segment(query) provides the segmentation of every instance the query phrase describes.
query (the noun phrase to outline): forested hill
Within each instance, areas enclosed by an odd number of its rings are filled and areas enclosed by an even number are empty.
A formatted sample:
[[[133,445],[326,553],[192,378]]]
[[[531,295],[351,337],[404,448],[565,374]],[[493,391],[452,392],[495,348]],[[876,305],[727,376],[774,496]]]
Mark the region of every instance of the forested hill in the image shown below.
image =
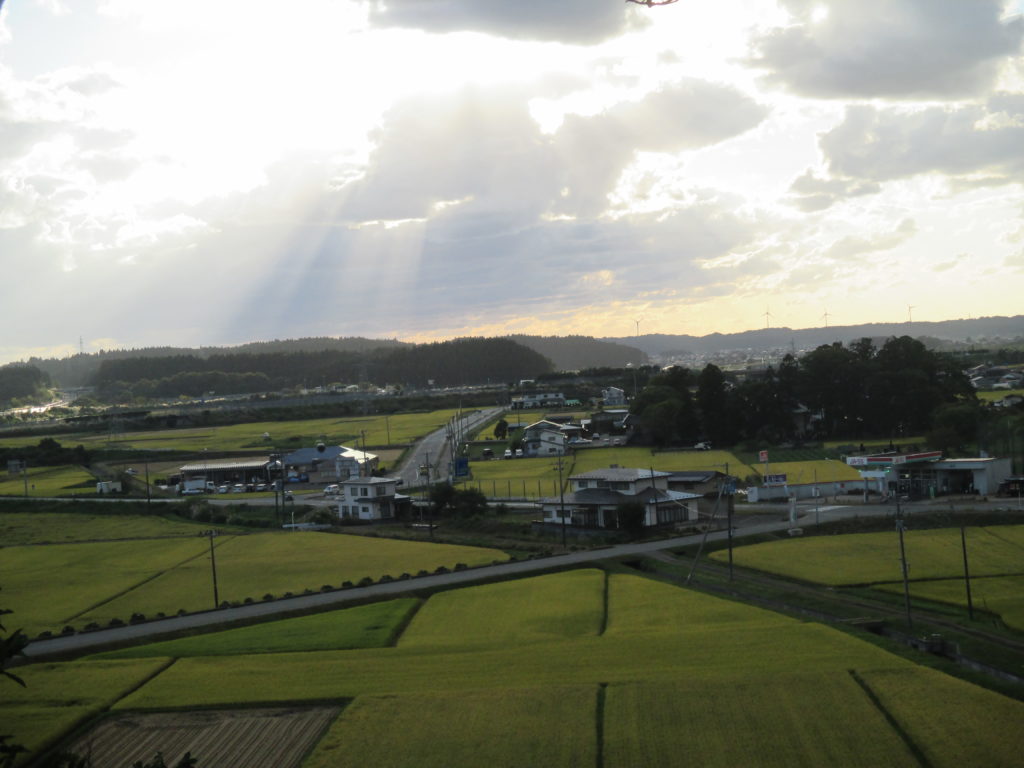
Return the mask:
[[[195,348],[165,346],[115,350],[102,350],[97,353],[78,354],[67,358],[31,358],[28,362],[48,375],[57,386],[72,387],[89,385],[96,377],[102,363],[108,361],[143,358],[189,357],[201,359],[240,354],[332,351],[365,353],[375,349],[408,346],[405,342],[394,340],[370,339],[359,337],[336,338],[328,337],[311,337],[296,339],[252,342],[236,346],[215,346]]]
[[[508,338],[530,348],[551,360],[556,370],[567,371],[604,367],[621,368],[629,364],[640,365],[647,362],[647,356],[641,351],[624,343],[598,340],[592,337],[576,335],[564,336],[543,336],[513,335]]]
[[[799,329],[782,327],[761,329],[729,334],[714,333],[702,336],[663,334],[647,334],[639,337],[607,338],[603,341],[628,343],[651,355],[670,355],[684,353],[709,354],[742,349],[763,350],[789,348],[808,351],[837,341],[846,344],[864,338],[883,340],[908,335],[915,338],[929,339],[931,347],[941,347],[943,342],[958,342],[997,347],[1002,342],[1024,338],[1024,315],[1009,317],[988,317],[935,322],[879,323]]]
[[[204,357],[192,354],[157,357],[136,357],[103,360],[92,383],[104,399],[118,399],[128,395],[145,397],[156,396],[197,395],[208,391],[240,393],[282,389],[297,386],[345,385],[371,382],[378,385],[395,384],[407,387],[452,386],[516,381],[549,372],[554,368],[549,360],[531,349],[507,339],[472,339],[353,352],[337,350],[287,352],[214,354]]]

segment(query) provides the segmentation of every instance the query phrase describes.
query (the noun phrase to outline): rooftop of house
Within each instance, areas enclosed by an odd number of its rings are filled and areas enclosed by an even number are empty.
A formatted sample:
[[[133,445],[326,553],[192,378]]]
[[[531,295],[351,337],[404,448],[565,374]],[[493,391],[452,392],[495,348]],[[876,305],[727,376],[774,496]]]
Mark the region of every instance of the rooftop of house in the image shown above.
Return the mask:
[[[313,460],[328,461],[333,461],[339,458],[351,459],[359,462],[372,461],[378,457],[374,454],[341,445],[320,445],[312,447],[301,448],[282,457],[282,461],[289,464],[310,464]]]
[[[397,478],[385,477],[364,477],[362,478],[350,478],[340,481],[340,485],[380,485],[397,483],[399,479]]]
[[[598,469],[571,476],[569,480],[598,480],[634,482],[643,479],[669,477],[672,473],[648,469],[613,467]]]
[[[617,505],[623,503],[640,503],[645,504],[671,502],[682,502],[702,498],[699,494],[650,488],[646,488],[636,494],[625,493],[609,489],[588,488],[558,496],[539,499],[541,504],[549,505],[554,504],[602,506]]]

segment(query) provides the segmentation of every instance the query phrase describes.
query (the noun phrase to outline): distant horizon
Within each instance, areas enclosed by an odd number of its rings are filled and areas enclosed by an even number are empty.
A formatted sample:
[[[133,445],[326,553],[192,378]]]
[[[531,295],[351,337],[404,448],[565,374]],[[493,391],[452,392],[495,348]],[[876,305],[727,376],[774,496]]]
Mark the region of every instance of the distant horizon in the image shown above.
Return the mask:
[[[297,341],[320,338],[331,339],[364,339],[368,341],[390,341],[411,344],[416,344],[452,341],[461,338],[501,338],[513,336],[528,336],[542,338],[564,338],[577,336],[621,343],[628,346],[630,341],[638,336],[597,336],[579,333],[537,334],[510,332],[505,334],[458,336],[420,341],[391,336],[338,335],[322,334],[259,339],[230,343],[206,343],[191,346],[165,343],[100,348],[82,350],[87,354],[163,348],[190,349],[230,349],[252,344]],[[970,318],[959,318],[935,321],[919,320],[896,322],[876,321],[841,325],[813,326],[798,328],[786,326],[773,326],[765,328],[754,328],[732,332],[712,332],[700,335],[681,333],[641,332],[639,338],[663,336],[683,336],[701,339],[713,336],[729,336],[776,331],[789,331],[796,332],[836,330],[869,326],[933,325],[947,323],[1024,319],[1024,314],[1012,315],[992,315]],[[65,359],[79,353],[77,349],[64,355],[34,355],[36,359]],[[29,358],[1,361],[0,365],[27,362]]]

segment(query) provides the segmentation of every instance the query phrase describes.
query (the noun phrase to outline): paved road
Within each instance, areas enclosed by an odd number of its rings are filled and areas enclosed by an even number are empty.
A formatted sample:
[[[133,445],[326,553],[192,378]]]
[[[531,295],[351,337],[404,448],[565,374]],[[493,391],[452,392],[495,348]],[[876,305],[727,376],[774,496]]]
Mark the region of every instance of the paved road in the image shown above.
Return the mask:
[[[450,457],[446,439],[446,428],[441,428],[422,439],[410,450],[404,462],[395,474],[403,480],[403,484],[406,488],[420,485],[419,468],[430,465],[430,478],[431,482],[447,478]],[[464,418],[464,432],[468,433],[496,417],[505,409],[494,407],[468,413]]]
[[[613,558],[641,555],[696,544],[703,538],[702,534],[576,552],[531,560],[512,562],[455,572],[338,591],[299,596],[266,603],[257,603],[70,636],[34,641],[24,651],[33,660],[54,656],[81,655],[112,645],[128,645],[152,641],[185,630],[244,622],[312,609],[340,608],[356,601],[387,599],[414,590],[467,584],[501,577],[522,576],[548,569],[589,564]],[[734,538],[783,531],[790,527],[788,520],[779,520],[780,515],[769,521],[736,518]],[[892,515],[892,508],[880,505],[875,507],[831,507],[826,514],[832,519],[842,516],[874,517]],[[814,509],[801,508],[798,524],[808,526],[814,524]],[[725,530],[707,534],[708,541],[719,541],[728,537]]]

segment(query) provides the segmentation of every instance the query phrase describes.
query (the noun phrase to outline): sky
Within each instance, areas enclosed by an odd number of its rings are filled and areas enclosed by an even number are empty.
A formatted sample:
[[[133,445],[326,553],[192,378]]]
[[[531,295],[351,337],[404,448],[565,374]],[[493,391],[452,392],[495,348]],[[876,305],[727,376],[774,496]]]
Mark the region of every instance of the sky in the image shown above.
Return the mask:
[[[216,345],[312,336],[360,336],[418,341],[513,333],[626,337],[650,333],[702,335],[760,329],[1024,314],[1024,0],[685,0],[653,8],[616,0],[174,0],[6,0],[0,17],[0,362],[117,348]]]

